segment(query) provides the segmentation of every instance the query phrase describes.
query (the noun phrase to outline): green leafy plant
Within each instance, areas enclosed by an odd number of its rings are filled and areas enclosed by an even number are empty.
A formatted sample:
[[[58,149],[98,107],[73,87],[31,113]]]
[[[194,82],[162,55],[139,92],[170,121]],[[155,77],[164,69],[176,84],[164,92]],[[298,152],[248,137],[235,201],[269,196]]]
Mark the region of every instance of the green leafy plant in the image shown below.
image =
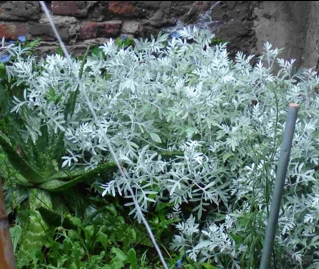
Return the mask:
[[[218,38],[213,38],[211,42],[212,45],[217,45],[225,43],[229,44],[227,43],[229,42],[224,42],[220,37]]]
[[[49,228],[46,232],[46,237],[45,252],[39,253],[31,260],[25,261],[24,268],[36,268],[36,266],[43,266],[43,268],[90,268],[94,269],[101,268],[128,268],[150,268],[146,265],[150,261],[137,259],[137,255],[142,252],[148,251],[153,252],[151,243],[144,231],[143,226],[135,222],[127,223],[127,219],[124,219],[122,215],[124,210],[116,200],[114,201],[105,203],[96,211],[84,218],[80,218],[69,216],[65,216],[62,225],[60,220],[62,216],[58,213],[52,210],[42,207],[38,209],[44,221]],[[12,235],[17,234],[13,230]],[[19,257],[19,259],[24,259],[24,257]]]
[[[118,47],[122,48],[126,48],[134,44],[134,39],[132,38],[126,36],[128,35],[123,35],[122,37],[118,37],[116,40],[116,43]]]
[[[22,235],[16,236],[15,249],[17,249],[17,242],[20,242],[17,254],[20,261],[22,256],[26,257],[25,262],[34,257],[45,243],[46,237],[45,232],[47,228],[38,210],[40,206],[50,209],[57,208],[64,214],[70,211],[79,215],[84,215],[92,209],[92,204],[85,202],[83,194],[78,192],[74,187],[83,182],[87,183],[92,182],[101,174],[105,175],[110,174],[116,169],[116,165],[107,163],[101,165],[95,169],[90,171],[80,168],[72,170],[65,168],[61,169],[62,157],[66,151],[64,144],[64,132],[49,133],[47,126],[43,121],[39,122],[42,126],[40,130],[29,137],[32,132],[32,122],[29,117],[31,111],[26,108],[19,109],[20,114],[14,117],[9,113],[13,106],[10,96],[13,92],[19,94],[19,87],[4,77],[0,87],[0,104],[3,120],[0,135],[0,147],[3,157],[0,161],[0,168],[1,176],[5,181],[5,200],[8,215],[18,211],[17,220],[23,229]],[[69,107],[65,115],[73,114],[72,105],[76,98],[76,93],[70,96]],[[49,91],[50,101],[54,101],[54,91]],[[73,188],[73,195],[67,195],[67,191]],[[62,196],[66,199],[61,200]]]

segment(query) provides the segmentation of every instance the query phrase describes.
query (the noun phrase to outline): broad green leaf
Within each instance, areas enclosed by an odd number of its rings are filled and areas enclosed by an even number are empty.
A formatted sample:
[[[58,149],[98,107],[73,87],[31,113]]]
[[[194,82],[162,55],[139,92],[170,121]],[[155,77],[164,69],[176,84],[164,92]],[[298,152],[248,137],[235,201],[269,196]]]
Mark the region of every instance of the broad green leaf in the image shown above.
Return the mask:
[[[158,143],[162,143],[161,138],[155,133],[150,133],[150,135],[153,141],[157,142]]]
[[[186,268],[189,269],[199,269],[193,265],[189,264],[188,264],[183,267],[186,269]]]
[[[236,244],[240,245],[240,243],[241,245],[243,241],[241,237],[233,233],[230,233],[231,237],[235,240]]]
[[[184,156],[184,152],[180,151],[161,151],[157,154],[161,155],[164,160],[166,160],[171,158],[175,158],[179,156]]]
[[[98,232],[98,236],[97,240],[101,242],[101,243],[105,250],[107,248],[109,241],[109,240],[108,236],[104,233],[100,231]]]
[[[47,208],[52,209],[52,204],[51,195],[45,190],[44,190],[37,188],[30,188],[28,192],[29,204],[30,209],[32,210],[36,210],[38,207],[42,206]]]
[[[32,260],[35,256],[38,251],[41,251],[42,247],[46,244],[46,234],[45,232],[46,226],[42,219],[40,215],[37,211],[32,211],[29,217],[29,223],[28,228],[25,233],[21,238],[22,242],[18,252],[17,257],[19,259],[23,257],[27,257],[27,259]]]
[[[225,153],[223,156],[223,162],[224,162],[229,158],[235,155],[232,153]]]
[[[50,181],[43,183],[40,186],[39,184],[39,188],[41,188],[48,191],[62,191],[68,189],[65,187],[69,184],[70,185],[71,181],[67,182],[59,180],[50,180]],[[71,188],[72,186],[72,185],[70,186]]]
[[[15,225],[14,227],[10,227],[10,234],[14,250],[14,252],[16,252],[17,246],[18,242],[19,243],[22,233],[22,229],[20,225]]]
[[[123,251],[121,249],[113,247],[111,250],[111,252],[115,254],[117,259],[124,262],[125,260],[126,262],[127,257]]]
[[[29,182],[18,172],[14,169],[11,164],[7,159],[6,155],[4,155],[0,154],[0,158],[2,156],[6,159],[4,160],[0,160],[0,173],[1,177],[9,180],[23,186],[32,186],[33,184]],[[1,151],[1,146],[0,149]]]
[[[42,40],[38,38],[38,39],[32,41],[28,43],[28,47],[32,49],[33,48]]]
[[[54,227],[55,228],[61,226],[65,228],[66,229],[77,229],[77,227],[72,223],[71,219],[66,216],[62,216],[62,215],[52,210],[50,210],[44,207],[39,207],[38,210],[46,224],[50,227]]]
[[[4,194],[6,210],[7,215],[11,214],[12,212],[12,210],[16,209],[17,206],[18,208],[20,204],[27,199],[28,199],[28,189],[24,187],[20,186],[16,186],[18,187],[10,189]]]
[[[132,269],[137,269],[138,264],[137,263],[136,253],[134,249],[132,247],[127,253],[127,260],[131,265]]]
[[[46,179],[44,178],[38,173],[29,166],[23,158],[19,156],[19,155],[12,147],[8,141],[8,140],[0,131],[0,144],[2,148],[5,152],[12,166],[26,179],[31,183],[37,184],[42,183],[46,181]]]
[[[65,56],[64,55],[62,48],[59,46],[57,50],[57,54],[61,56]]]
[[[99,174],[106,171],[109,172],[115,171],[117,169],[117,165],[114,163],[106,163],[97,167],[97,168],[87,172],[84,174],[72,180],[65,182],[67,181],[55,180],[51,180],[40,185],[38,186],[41,188],[46,190],[55,192],[60,191],[64,191],[82,182],[89,182],[95,179],[94,177],[95,177]]]
[[[94,226],[92,225],[88,225],[90,226],[87,226],[84,228],[84,232],[86,240],[90,240],[92,237],[94,233]]]
[[[218,267],[216,267],[208,263],[202,263],[202,266],[207,269],[218,269]]]
[[[50,177],[48,181],[55,179],[64,179],[62,180],[67,181],[69,180],[79,176],[85,174],[86,172],[84,168],[76,168],[72,170],[64,169],[59,171],[55,173]]]
[[[16,148],[21,147],[22,150],[28,163],[31,167],[35,169],[37,166],[37,159],[34,153],[34,147],[33,143],[30,138],[29,141],[25,142],[22,136],[22,130],[26,130],[25,129],[24,123],[18,115],[16,115],[16,119],[10,116],[5,117],[8,131],[7,135],[9,139],[12,146],[12,147]]]

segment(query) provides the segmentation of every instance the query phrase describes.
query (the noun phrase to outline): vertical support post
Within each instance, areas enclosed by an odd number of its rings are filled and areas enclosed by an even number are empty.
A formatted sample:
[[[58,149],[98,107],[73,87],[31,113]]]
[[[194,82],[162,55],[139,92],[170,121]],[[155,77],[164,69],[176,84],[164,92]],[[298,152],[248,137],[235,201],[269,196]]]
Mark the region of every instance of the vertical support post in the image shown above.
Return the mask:
[[[16,265],[13,252],[13,248],[9,230],[9,226],[8,219],[6,212],[2,189],[1,180],[0,181],[0,265],[1,269],[16,269]]]
[[[271,206],[265,239],[264,244],[260,269],[269,269],[273,248],[278,220],[280,207],[284,186],[290,154],[293,137],[297,115],[299,105],[291,103],[289,107],[285,129],[282,143],[275,184],[272,199]]]

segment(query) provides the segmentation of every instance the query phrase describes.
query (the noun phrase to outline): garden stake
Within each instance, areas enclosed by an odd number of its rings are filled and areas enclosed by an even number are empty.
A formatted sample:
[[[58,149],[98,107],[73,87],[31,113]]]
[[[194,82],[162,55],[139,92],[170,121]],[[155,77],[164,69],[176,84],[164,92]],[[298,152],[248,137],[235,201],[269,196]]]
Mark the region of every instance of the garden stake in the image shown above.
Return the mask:
[[[260,267],[260,269],[269,269],[274,242],[280,207],[283,192],[284,184],[286,176],[290,153],[295,126],[299,105],[291,103],[289,107],[285,129],[282,143],[275,184],[273,193],[271,206],[265,239]]]
[[[13,248],[10,236],[9,229],[8,218],[6,214],[6,211],[3,197],[1,181],[0,179],[0,268],[3,269],[16,269],[16,266],[13,252]]]

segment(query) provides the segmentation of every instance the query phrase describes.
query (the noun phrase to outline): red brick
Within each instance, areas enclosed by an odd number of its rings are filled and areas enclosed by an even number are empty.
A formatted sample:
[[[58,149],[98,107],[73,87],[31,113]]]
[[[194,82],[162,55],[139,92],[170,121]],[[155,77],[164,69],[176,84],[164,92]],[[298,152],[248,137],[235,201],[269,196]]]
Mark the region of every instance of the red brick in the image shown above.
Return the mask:
[[[115,37],[119,35],[122,25],[122,21],[111,21],[107,22],[104,22],[99,24],[99,29],[98,36],[101,37]]]
[[[109,11],[115,14],[126,16],[130,16],[135,14],[135,8],[130,2],[122,1],[110,1],[109,6]]]
[[[17,36],[24,35],[24,37],[27,33],[27,29],[26,24],[22,24],[6,23],[0,23],[0,38],[4,37],[7,39],[11,39],[15,40],[19,37]]]
[[[119,35],[122,25],[122,21],[109,21],[100,23],[94,22],[88,22],[83,25],[80,29],[80,33],[79,38],[83,40],[84,39],[91,39],[99,37],[114,37]]]
[[[80,34],[79,38],[82,39],[89,39],[96,38],[98,35],[98,23],[94,22],[89,22],[85,24],[80,28]]]
[[[86,1],[52,1],[51,6],[51,10],[52,8],[53,15],[61,15],[79,17],[86,17],[87,15],[87,6]]]

